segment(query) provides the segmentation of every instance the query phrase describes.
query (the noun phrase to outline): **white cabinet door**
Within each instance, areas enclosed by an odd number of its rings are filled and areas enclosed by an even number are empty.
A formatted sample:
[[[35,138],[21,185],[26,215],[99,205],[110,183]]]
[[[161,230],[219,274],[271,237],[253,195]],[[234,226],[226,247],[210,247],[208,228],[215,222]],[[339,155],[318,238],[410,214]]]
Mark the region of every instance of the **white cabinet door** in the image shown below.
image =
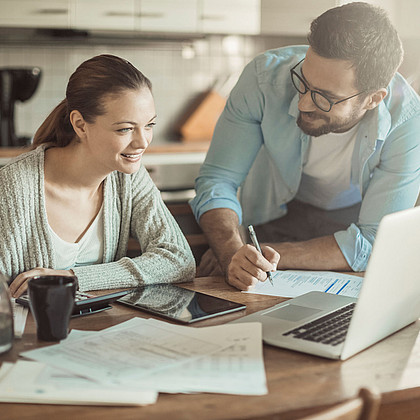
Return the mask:
[[[26,27],[59,28],[68,28],[70,23],[70,5],[68,0],[51,0],[47,1],[31,0],[0,0],[0,26],[7,27]]]
[[[420,0],[403,0],[398,3],[398,8],[396,12],[396,26],[400,36],[403,39],[420,39]]]
[[[74,13],[72,21],[72,28],[90,30],[122,30],[133,31],[135,28],[135,0],[123,0],[119,1],[111,0],[72,0],[74,7]]]
[[[164,32],[183,32],[185,33],[197,31],[197,0],[139,0],[140,8],[138,15],[137,29],[141,31]]]
[[[269,35],[305,35],[309,32],[311,21],[327,10],[337,5],[340,1],[332,0],[261,0],[261,33]]]
[[[200,24],[199,31],[205,33],[238,34],[260,34],[260,6],[260,0],[201,0],[200,6]]]

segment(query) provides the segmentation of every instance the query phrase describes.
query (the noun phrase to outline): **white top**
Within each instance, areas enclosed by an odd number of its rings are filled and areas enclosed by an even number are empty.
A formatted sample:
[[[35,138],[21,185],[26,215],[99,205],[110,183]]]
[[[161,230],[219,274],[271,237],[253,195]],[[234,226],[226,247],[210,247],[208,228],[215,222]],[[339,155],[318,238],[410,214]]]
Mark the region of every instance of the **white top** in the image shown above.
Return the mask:
[[[76,243],[70,243],[60,238],[48,224],[51,235],[53,247],[55,255],[56,266],[55,268],[59,270],[67,270],[73,267],[87,265],[97,264],[102,263],[103,255],[103,240],[104,236],[103,225],[103,205],[92,223],[80,240]]]
[[[361,201],[361,195],[358,185],[351,184],[351,164],[355,144],[358,124],[345,133],[332,133],[315,138],[311,136],[306,162],[304,163],[301,183],[296,198],[304,202],[326,210],[332,210],[350,206],[355,204]]]

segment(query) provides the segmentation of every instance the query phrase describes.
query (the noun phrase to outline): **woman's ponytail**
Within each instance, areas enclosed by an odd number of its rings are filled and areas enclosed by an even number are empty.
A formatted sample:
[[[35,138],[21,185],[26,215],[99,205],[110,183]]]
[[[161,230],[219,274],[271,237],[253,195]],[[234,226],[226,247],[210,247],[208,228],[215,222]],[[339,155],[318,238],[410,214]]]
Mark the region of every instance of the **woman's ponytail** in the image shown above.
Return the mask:
[[[35,148],[41,144],[48,143],[55,146],[64,147],[68,145],[75,137],[75,133],[70,122],[67,104],[67,100],[64,99],[55,107],[35,133],[32,146]]]

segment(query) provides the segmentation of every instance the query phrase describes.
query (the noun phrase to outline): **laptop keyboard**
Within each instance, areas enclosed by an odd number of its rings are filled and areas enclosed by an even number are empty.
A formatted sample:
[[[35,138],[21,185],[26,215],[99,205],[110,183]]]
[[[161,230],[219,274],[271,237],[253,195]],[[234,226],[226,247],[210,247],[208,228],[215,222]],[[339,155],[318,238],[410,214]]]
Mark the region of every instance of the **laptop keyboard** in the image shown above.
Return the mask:
[[[355,305],[355,302],[348,305],[313,321],[283,334],[285,336],[291,335],[295,338],[332,345],[334,346],[343,342],[345,338],[348,329]]]

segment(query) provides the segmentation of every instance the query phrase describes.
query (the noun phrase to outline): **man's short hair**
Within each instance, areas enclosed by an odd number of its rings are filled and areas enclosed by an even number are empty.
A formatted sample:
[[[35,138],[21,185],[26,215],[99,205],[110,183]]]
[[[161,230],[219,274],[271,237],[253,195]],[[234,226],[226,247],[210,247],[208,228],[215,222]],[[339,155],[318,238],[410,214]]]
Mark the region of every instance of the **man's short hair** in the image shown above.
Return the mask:
[[[312,22],[308,36],[308,42],[315,53],[323,57],[351,61],[355,70],[355,85],[361,91],[374,91],[382,88],[386,88],[400,65],[403,57],[403,50],[401,42],[396,30],[393,26],[384,10],[363,2],[355,2],[331,9],[322,14]]]

